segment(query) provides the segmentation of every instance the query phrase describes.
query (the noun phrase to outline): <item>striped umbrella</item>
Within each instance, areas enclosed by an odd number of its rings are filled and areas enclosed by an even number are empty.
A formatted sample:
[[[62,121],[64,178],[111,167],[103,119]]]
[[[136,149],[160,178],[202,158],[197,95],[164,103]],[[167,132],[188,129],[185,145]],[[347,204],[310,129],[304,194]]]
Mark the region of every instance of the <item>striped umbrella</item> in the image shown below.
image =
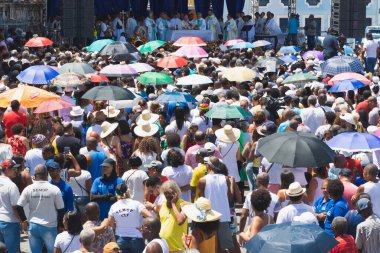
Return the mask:
[[[359,59],[349,56],[336,56],[334,57],[329,59],[325,62],[321,64],[322,74],[325,75],[335,75],[346,72],[353,72],[358,73],[363,72],[363,66]]]

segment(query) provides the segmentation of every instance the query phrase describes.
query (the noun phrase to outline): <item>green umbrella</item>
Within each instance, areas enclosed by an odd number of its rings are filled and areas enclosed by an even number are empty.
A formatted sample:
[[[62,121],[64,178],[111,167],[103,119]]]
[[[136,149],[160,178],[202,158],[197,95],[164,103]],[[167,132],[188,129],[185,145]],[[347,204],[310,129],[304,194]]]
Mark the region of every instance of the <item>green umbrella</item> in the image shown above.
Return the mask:
[[[240,107],[231,105],[218,105],[220,106],[215,106],[206,113],[205,116],[209,118],[226,119],[241,119],[252,116],[252,114],[248,111],[247,111]]]
[[[305,83],[310,82],[318,79],[317,78],[317,77],[311,74],[307,73],[298,73],[287,77],[282,83],[284,84],[295,83]]]
[[[151,41],[143,45],[139,48],[140,53],[149,53],[167,43],[165,41],[157,40],[153,40],[155,41]]]
[[[138,77],[137,80],[141,82],[142,84],[147,85],[160,85],[173,83],[174,81],[171,77],[165,74],[156,72],[146,72]]]

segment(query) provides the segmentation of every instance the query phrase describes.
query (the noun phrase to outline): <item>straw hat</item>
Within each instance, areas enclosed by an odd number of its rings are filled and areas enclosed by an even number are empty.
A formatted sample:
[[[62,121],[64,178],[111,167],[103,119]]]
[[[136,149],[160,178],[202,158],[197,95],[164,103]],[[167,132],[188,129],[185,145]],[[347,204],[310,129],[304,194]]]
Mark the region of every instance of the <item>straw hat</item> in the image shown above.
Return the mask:
[[[84,112],[84,108],[83,110],[80,106],[75,106],[75,108],[74,106],[70,112],[70,115],[74,117],[81,116],[82,116]]]
[[[108,243],[104,246],[103,251],[105,253],[114,253],[116,249],[117,253],[120,249],[120,248],[117,243],[113,242],[109,242],[111,243]]]
[[[201,197],[197,199],[197,200],[194,204],[184,205],[182,208],[182,210],[189,219],[196,222],[208,222],[215,221],[221,218],[222,214],[211,209],[211,201],[203,197]]]
[[[101,134],[100,135],[101,138],[105,138],[109,135],[118,127],[118,123],[112,123],[105,121],[104,121],[101,126],[102,130]]]
[[[134,129],[134,132],[137,136],[142,137],[147,137],[152,136],[157,133],[157,132],[159,129],[158,125],[149,123],[150,122],[145,122],[145,123],[141,125],[137,125]]]
[[[118,116],[120,112],[120,110],[118,110],[113,106],[109,105],[111,106],[107,106],[106,109],[102,109],[101,111],[108,117],[106,118],[114,118]]]
[[[239,139],[240,135],[240,130],[236,128],[234,128],[230,125],[225,125],[223,129],[216,130],[215,133],[215,134],[219,140],[229,143],[230,142],[234,142]]]
[[[288,189],[286,190],[286,194],[291,197],[296,197],[302,195],[306,192],[306,189],[301,186],[299,182],[294,182],[290,184]]]
[[[137,125],[141,125],[145,123],[153,123],[157,121],[159,119],[159,115],[151,113],[149,110],[145,110],[137,117],[136,122]]]

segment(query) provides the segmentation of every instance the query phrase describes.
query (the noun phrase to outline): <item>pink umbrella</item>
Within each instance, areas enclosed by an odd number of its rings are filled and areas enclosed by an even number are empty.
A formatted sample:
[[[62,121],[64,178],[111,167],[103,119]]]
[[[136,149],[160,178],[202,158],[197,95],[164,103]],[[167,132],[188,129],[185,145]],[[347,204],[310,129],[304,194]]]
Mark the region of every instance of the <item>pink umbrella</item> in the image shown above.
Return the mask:
[[[353,79],[361,82],[367,85],[368,85],[372,82],[369,80],[364,76],[360,74],[352,72],[346,72],[344,73],[339,74],[335,75],[332,79],[331,78],[328,82],[329,85],[332,85],[340,81],[344,80]]]
[[[138,73],[134,68],[129,65],[119,64],[115,65],[109,65],[103,68],[99,73],[99,75],[103,76],[112,77],[122,77],[126,76],[137,75]]]
[[[55,111],[55,110],[59,110],[61,109],[75,106],[75,105],[61,98],[62,99],[51,100],[45,101],[40,104],[33,112],[37,114]]]
[[[184,46],[186,47],[182,47],[172,54],[180,57],[185,56],[188,58],[201,58],[208,57],[208,55],[206,51],[203,48],[195,46]]]
[[[240,39],[236,39],[234,40],[230,40],[224,43],[224,46],[231,46],[235,45],[239,43],[245,42],[244,40]]]
[[[372,134],[378,137],[380,137],[380,129],[378,130],[377,130],[374,132]]]

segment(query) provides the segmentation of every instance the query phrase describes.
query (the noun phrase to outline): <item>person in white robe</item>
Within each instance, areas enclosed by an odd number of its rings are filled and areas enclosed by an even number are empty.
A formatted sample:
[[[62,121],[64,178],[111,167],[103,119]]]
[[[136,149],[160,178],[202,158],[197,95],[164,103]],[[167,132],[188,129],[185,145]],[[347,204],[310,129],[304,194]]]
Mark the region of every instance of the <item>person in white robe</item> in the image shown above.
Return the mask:
[[[238,38],[242,38],[242,31],[241,31],[244,25],[244,19],[243,21],[244,13],[245,12],[240,12],[237,14],[236,25],[237,23],[238,33]]]
[[[207,27],[205,19],[202,17],[202,13],[198,13],[198,18],[196,22],[196,27],[200,30],[206,30]]]
[[[254,24],[250,15],[247,15],[243,17],[244,23],[243,27],[246,26],[252,26],[252,27],[248,32],[248,36],[247,38],[247,33],[246,31],[242,31],[242,39],[248,42],[252,42],[254,40],[255,34],[255,28]]]
[[[212,32],[212,40],[217,40],[218,38],[218,27],[219,23],[217,18],[215,16],[213,12],[214,11],[209,10],[208,15],[208,17],[206,19],[207,26],[207,30],[211,30]]]
[[[156,22],[154,20],[154,14],[151,12],[150,12],[148,17],[144,20],[144,24],[147,28],[148,32],[148,36],[147,37],[149,41],[157,40],[156,27]]]
[[[191,26],[190,21],[187,14],[184,14],[180,24],[179,30],[188,30],[192,29],[192,24]]]
[[[102,20],[99,22],[101,22],[100,25],[100,33],[99,37],[102,38],[105,36],[105,32],[107,31],[107,27],[108,28],[106,23]]]
[[[166,13],[162,13],[161,16],[161,17],[158,21],[157,25],[158,35],[158,39],[161,40],[166,40],[167,34],[169,27],[169,22],[168,22]]]
[[[275,20],[274,19],[274,15],[270,12],[268,12],[267,15],[267,19],[266,24],[264,30],[265,33],[269,35],[276,36],[277,36],[278,42],[277,47],[280,47],[284,42],[284,37],[282,32],[279,26]],[[272,42],[273,44],[274,46],[274,42]]]
[[[260,14],[260,13],[256,12],[258,13],[255,13],[256,20],[255,25],[255,30],[256,34],[264,34],[264,28],[266,19],[265,18],[265,14],[264,12]]]
[[[127,22],[126,27],[127,36],[130,37],[130,38],[135,36],[135,31],[137,26],[137,22],[133,15],[132,15],[128,18]]]
[[[181,25],[181,21],[179,17],[180,16],[179,13],[175,13],[173,17],[170,21],[170,29],[175,30],[179,30]]]
[[[117,14],[119,15],[114,19],[112,27],[114,31],[114,34],[116,38],[116,40],[119,40],[121,33],[124,32],[124,27],[123,23],[121,19],[121,14]]]
[[[237,25],[235,21],[232,17],[232,16],[228,14],[227,16],[227,20],[225,24],[225,40],[232,40],[237,39],[237,35],[238,31]]]

